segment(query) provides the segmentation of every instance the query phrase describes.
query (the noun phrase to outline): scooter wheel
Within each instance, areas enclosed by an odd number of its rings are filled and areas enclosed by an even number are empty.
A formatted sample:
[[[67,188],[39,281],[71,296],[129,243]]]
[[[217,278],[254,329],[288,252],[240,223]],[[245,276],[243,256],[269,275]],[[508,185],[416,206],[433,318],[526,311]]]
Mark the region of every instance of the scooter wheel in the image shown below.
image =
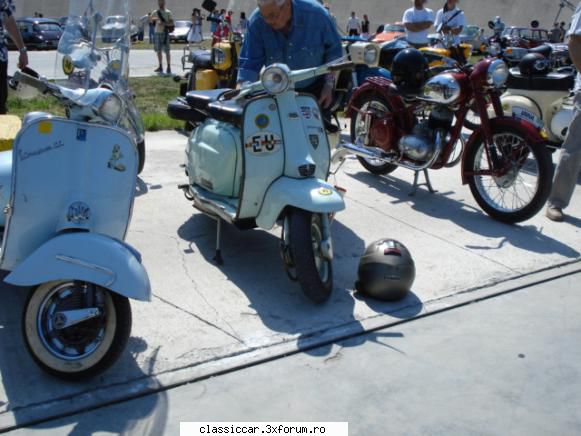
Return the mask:
[[[297,209],[292,209],[289,215],[289,235],[290,248],[296,269],[296,276],[305,295],[313,302],[319,304],[323,303],[330,297],[333,286],[333,275],[332,262],[322,256],[320,247],[323,237],[322,225],[320,215]]]
[[[137,144],[138,157],[139,161],[138,164],[138,169],[137,174],[141,174],[143,170],[145,165],[146,155],[145,144],[145,140],[144,140]]]
[[[25,305],[22,325],[24,338],[28,349],[35,362],[45,371],[59,378],[72,381],[90,378],[106,370],[118,359],[125,348],[131,331],[132,319],[130,303],[128,299],[98,286],[74,281],[56,281],[43,284],[32,290]],[[90,307],[97,307],[100,312],[98,316],[68,327],[58,329],[58,323],[63,321],[56,318],[60,312],[79,310],[87,307],[85,300],[87,287],[92,288],[94,302]]]

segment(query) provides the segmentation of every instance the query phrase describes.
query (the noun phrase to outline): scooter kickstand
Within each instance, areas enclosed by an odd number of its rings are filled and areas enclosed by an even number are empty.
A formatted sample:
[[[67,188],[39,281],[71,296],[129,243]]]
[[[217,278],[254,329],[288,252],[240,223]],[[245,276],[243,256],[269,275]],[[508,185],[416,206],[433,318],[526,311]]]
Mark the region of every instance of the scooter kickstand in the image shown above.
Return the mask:
[[[423,174],[424,174],[425,182],[426,183],[418,183],[419,181],[419,177],[420,171],[415,171],[414,177],[413,188],[411,192],[410,191],[409,196],[413,196],[417,193],[417,189],[421,186],[425,186],[428,188],[429,192],[433,194],[437,192],[439,192],[438,191],[434,189],[431,183],[428,170],[426,169],[422,170]]]
[[[216,251],[215,255],[213,259],[217,264],[218,265],[222,266],[224,263],[221,252],[221,247],[222,225],[222,220],[218,218],[216,219],[217,225],[216,246]]]

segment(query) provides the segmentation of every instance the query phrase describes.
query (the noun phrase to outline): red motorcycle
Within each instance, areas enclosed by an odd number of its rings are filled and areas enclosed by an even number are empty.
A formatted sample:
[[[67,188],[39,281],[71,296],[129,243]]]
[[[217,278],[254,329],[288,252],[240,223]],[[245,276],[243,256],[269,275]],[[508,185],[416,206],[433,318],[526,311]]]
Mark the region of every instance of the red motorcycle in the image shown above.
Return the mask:
[[[418,175],[423,171],[429,190],[433,192],[427,170],[436,170],[462,163],[462,182],[469,185],[472,193],[481,208],[490,216],[505,223],[515,223],[527,220],[539,212],[549,196],[552,184],[552,161],[546,147],[547,140],[540,129],[524,119],[505,117],[500,102],[500,91],[509,76],[505,62],[498,59],[485,59],[473,66],[458,66],[453,70],[439,74],[428,80],[420,95],[404,97],[392,81],[377,77],[370,78],[355,90],[348,107],[348,115],[351,119],[351,144],[343,143],[338,146],[338,161],[344,159],[345,154],[355,154],[363,166],[372,173],[384,175],[392,172],[399,166],[415,171],[414,192],[418,185]],[[482,116],[481,124],[470,136],[466,143],[461,134],[466,115],[471,107],[476,107]],[[487,118],[489,103],[494,107],[496,118]]]

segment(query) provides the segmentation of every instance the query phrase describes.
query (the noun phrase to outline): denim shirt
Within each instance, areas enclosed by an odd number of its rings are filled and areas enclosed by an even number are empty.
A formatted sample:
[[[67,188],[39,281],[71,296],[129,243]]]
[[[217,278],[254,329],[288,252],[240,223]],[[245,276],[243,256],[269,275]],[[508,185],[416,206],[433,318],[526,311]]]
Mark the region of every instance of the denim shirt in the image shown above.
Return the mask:
[[[273,29],[265,22],[258,9],[254,11],[249,21],[247,32],[240,56],[238,82],[254,82],[258,80],[261,68],[276,63],[287,64],[291,70],[317,67],[344,56],[340,37],[333,21],[327,11],[317,3],[309,0],[292,0],[292,21],[290,31],[287,35]],[[310,79],[299,83],[298,87],[303,88],[312,84],[317,79]]]
[[[6,32],[3,23],[4,19],[13,15],[15,8],[12,0],[0,0],[0,62],[7,62],[8,56],[6,41]]]

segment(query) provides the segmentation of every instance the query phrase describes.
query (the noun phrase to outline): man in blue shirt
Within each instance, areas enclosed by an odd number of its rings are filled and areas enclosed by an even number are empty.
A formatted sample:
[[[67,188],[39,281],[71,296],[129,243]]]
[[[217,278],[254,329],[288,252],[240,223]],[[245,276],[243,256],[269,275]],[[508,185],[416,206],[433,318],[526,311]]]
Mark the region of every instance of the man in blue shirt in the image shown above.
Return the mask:
[[[320,4],[310,0],[257,0],[258,8],[251,16],[243,48],[240,55],[238,83],[258,81],[261,68],[276,63],[285,63],[293,70],[319,66],[337,59],[343,56],[341,40],[335,25],[328,13]],[[306,80],[297,84],[299,90],[310,93],[319,98],[319,103],[325,108],[329,107],[333,101],[334,75],[330,74],[326,78]]]

